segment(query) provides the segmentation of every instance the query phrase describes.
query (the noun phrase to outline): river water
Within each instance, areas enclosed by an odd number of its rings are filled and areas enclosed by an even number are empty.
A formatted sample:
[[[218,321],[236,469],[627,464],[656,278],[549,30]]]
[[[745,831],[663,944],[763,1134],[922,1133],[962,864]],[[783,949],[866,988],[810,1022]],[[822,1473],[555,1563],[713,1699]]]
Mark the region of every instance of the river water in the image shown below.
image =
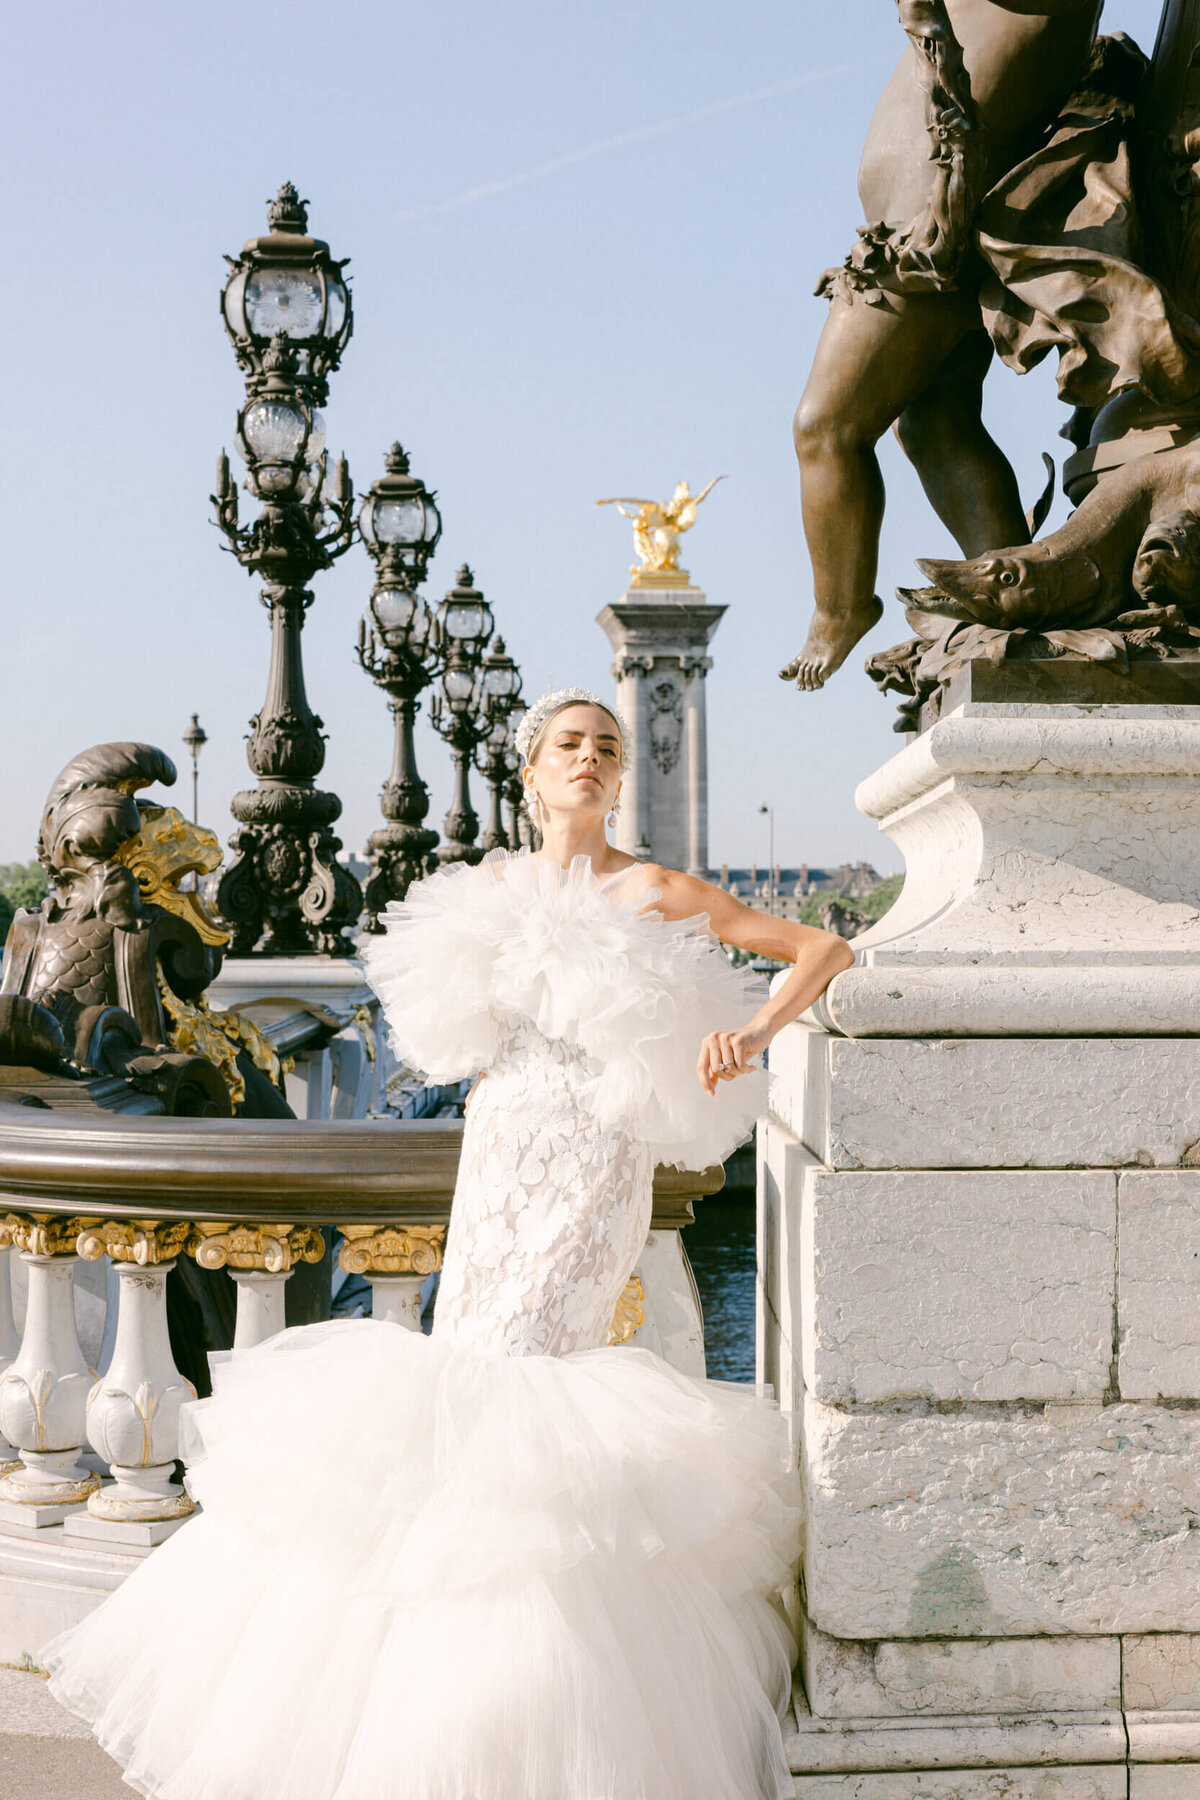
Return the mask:
[[[752,1192],[733,1190],[700,1200],[695,1204],[695,1223],[684,1230],[684,1242],[696,1279],[703,1311],[707,1372],[711,1378],[753,1382],[755,1372],[756,1237],[755,1200]]]

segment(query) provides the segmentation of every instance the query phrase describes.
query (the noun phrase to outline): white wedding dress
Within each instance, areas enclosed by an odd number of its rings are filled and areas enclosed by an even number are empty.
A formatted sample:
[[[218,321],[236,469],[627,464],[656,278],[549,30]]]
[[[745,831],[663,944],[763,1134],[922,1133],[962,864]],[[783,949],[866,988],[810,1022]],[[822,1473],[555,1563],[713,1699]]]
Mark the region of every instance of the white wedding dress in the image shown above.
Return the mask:
[[[606,1345],[614,1311],[647,1235],[655,1162],[701,1168],[730,1154],[766,1104],[759,1072],[704,1095],[694,1071],[702,1037],[747,1021],[755,1005],[701,918],[673,924],[651,909],[637,867],[600,882],[583,856],[568,868],[500,850],[474,868],[457,864],[412,888],[366,956],[401,1058],[439,1079],[487,1070],[469,1110],[432,1336],[381,1321],[345,1320],[292,1329],[214,1366],[214,1394],[183,1412],[187,1486],[204,1510],[159,1548],[100,1607],[43,1652],[56,1698],[85,1719],[136,1790],[157,1800],[781,1800],[792,1791],[780,1734],[795,1648],[781,1597],[798,1550],[799,1489],[780,1412],[756,1389],[686,1377],[645,1349]]]

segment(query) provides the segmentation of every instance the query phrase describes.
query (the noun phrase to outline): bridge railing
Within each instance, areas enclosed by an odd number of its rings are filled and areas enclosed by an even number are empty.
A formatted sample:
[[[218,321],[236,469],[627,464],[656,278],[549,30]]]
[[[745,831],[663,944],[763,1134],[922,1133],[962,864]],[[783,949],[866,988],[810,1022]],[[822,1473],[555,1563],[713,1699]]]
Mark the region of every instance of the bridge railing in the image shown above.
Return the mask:
[[[41,1528],[61,1524],[68,1536],[148,1547],[177,1529],[194,1507],[176,1478],[180,1409],[196,1392],[174,1363],[167,1323],[166,1277],[179,1258],[192,1256],[203,1269],[228,1269],[237,1287],[234,1348],[249,1346],[284,1328],[284,1288],[295,1268],[325,1256],[324,1225],[339,1228],[339,1264],[370,1282],[374,1317],[419,1330],[421,1284],[440,1265],[462,1140],[462,1120],[236,1120],[72,1116],[15,1103],[0,1110],[0,1529],[36,1536]],[[106,1257],[112,1260],[117,1318],[105,1335],[113,1350],[102,1375],[87,1365],[76,1328],[73,1275],[78,1262]],[[717,1168],[701,1172],[656,1171],[651,1239],[671,1240],[677,1267],[690,1279],[677,1234],[693,1218],[693,1200],[721,1188],[724,1173]],[[26,1292],[23,1329],[17,1334],[9,1269],[14,1254],[22,1260]],[[642,1315],[632,1299],[615,1331],[616,1340],[631,1335]]]

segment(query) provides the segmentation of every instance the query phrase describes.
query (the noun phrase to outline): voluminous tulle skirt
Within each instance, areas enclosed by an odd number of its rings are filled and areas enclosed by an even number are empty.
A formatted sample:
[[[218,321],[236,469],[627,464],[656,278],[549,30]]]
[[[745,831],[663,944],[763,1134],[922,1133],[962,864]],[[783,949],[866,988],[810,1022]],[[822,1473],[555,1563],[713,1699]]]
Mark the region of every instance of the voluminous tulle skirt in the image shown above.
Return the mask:
[[[295,1328],[216,1366],[214,1395],[184,1412],[189,1488],[204,1510],[152,1554],[100,1608],[45,1649],[55,1697],[86,1720],[134,1789],[160,1800],[777,1800],[791,1791],[780,1733],[794,1647],[781,1598],[797,1548],[798,1492],[783,1419],[768,1398],[736,1384],[691,1380],[640,1348],[599,1348],[558,1358],[486,1356],[382,1321],[352,1320]]]

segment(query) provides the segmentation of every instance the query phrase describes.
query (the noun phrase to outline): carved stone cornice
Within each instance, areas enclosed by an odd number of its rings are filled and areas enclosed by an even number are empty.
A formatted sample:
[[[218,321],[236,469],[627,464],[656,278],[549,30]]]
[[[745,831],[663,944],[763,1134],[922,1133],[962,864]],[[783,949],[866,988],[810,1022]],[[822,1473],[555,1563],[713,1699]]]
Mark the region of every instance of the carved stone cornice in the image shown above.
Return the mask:
[[[348,1273],[363,1275],[380,1274],[411,1274],[425,1276],[441,1268],[446,1230],[446,1226],[396,1225],[345,1225],[340,1227],[344,1240],[338,1258],[341,1269]]]
[[[76,1244],[78,1254],[86,1260],[95,1260],[107,1253],[114,1262],[151,1266],[174,1261],[186,1250],[193,1227],[188,1221],[163,1222],[145,1219],[128,1221],[106,1220],[80,1231]]]
[[[212,1270],[228,1266],[234,1270],[257,1270],[272,1273],[290,1272],[299,1260],[316,1264],[323,1259],[325,1245],[321,1229],[314,1225],[294,1225],[282,1222],[258,1224],[201,1223],[192,1226],[186,1245],[187,1251],[201,1267]]]

